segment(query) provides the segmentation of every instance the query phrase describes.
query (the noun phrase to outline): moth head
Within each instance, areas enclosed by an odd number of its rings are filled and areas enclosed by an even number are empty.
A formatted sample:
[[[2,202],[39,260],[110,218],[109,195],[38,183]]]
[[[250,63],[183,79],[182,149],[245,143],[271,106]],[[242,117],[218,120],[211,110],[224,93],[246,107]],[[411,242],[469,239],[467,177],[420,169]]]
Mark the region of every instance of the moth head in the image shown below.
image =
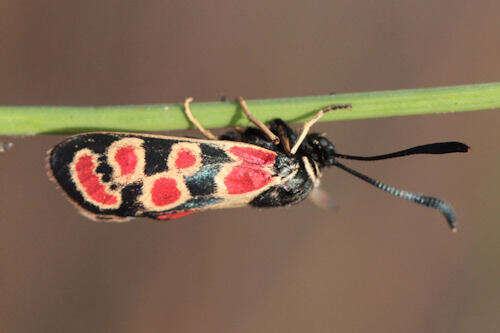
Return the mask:
[[[337,159],[342,159],[364,161],[374,161],[421,154],[442,154],[462,152],[461,153],[470,151],[469,146],[459,142],[441,142],[413,147],[411,148],[387,154],[372,156],[361,156],[342,154],[336,152],[333,145],[326,137],[316,134],[311,134],[306,137],[303,146],[302,153],[316,162],[320,167],[331,166],[335,166],[368,183],[388,193],[424,206],[436,209],[442,213],[453,231],[457,230],[455,214],[451,205],[439,198],[424,195],[410,192],[392,187],[361,173],[337,161]]]
[[[330,166],[334,165],[336,154],[334,144],[328,139],[324,136],[316,133],[314,133],[307,135],[307,136],[301,148],[303,154],[307,156],[313,160],[321,167]]]

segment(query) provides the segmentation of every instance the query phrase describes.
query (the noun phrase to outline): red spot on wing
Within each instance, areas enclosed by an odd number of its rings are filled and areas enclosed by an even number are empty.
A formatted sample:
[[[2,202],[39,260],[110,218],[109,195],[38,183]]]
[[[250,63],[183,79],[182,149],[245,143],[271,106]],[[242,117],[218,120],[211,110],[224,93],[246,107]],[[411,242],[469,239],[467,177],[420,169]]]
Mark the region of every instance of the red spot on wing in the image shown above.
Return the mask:
[[[93,157],[90,155],[85,154],[85,155],[80,156],[75,166],[76,171],[78,179],[86,194],[92,198],[96,202],[108,205],[116,204],[118,200],[116,196],[108,194],[105,190],[105,186],[100,182],[99,178],[95,172],[96,165],[93,160]]]
[[[264,167],[275,163],[276,155],[274,152],[249,147],[233,146],[228,151],[242,160],[242,164],[234,167],[224,179],[224,184],[226,187],[228,194],[241,194],[257,190],[267,185],[271,180],[271,173]]]
[[[192,151],[185,149],[182,150],[177,153],[177,157],[175,161],[175,167],[180,169],[192,167],[196,162],[196,157]]]
[[[244,163],[234,167],[231,171],[224,179],[224,184],[226,187],[229,194],[240,194],[250,192],[261,188],[268,184],[271,180],[271,173],[264,169],[248,163]]]
[[[175,202],[181,197],[181,193],[177,187],[177,183],[175,179],[171,178],[167,178],[163,177],[164,178],[159,178],[155,181],[151,190],[151,194],[152,202],[157,206],[161,207]]]
[[[175,213],[169,214],[160,215],[156,216],[156,219],[165,220],[163,219],[168,220],[175,219],[181,217],[197,212],[197,210],[193,211],[188,211]]]
[[[264,165],[273,164],[275,161],[276,155],[274,152],[248,147],[233,146],[228,150],[233,154],[239,157],[245,162],[255,164]]]
[[[137,165],[138,159],[134,151],[134,147],[130,146],[126,146],[118,149],[114,157],[117,163],[119,164],[121,172],[121,176],[132,174],[134,173],[136,165]]]

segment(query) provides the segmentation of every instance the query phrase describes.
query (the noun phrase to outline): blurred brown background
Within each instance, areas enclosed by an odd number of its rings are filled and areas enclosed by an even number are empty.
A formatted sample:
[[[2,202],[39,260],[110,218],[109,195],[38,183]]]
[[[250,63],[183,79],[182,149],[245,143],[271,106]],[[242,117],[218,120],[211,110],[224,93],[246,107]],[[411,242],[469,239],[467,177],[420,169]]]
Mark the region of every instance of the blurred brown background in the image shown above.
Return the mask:
[[[498,332],[500,324],[500,223],[499,219],[500,173],[500,115],[497,110],[458,114],[322,123],[315,130],[327,133],[342,153],[375,154],[439,140],[461,140],[473,146],[472,154],[437,157],[417,157],[374,163],[349,163],[369,175],[406,189],[437,195],[452,201],[459,215],[460,233],[452,235],[438,213],[389,196],[336,169],[325,172],[323,183],[341,209],[337,211],[319,211],[308,201],[292,208],[271,210],[241,209],[213,211],[166,223],[95,224],[79,215],[45,175],[44,152],[64,137],[58,136],[16,138],[14,149],[0,156],[0,332]],[[5,1],[0,1],[0,105],[100,105],[181,102],[187,95],[205,101],[242,95],[249,99],[439,86],[500,81],[500,2],[496,1],[295,1],[79,1]]]

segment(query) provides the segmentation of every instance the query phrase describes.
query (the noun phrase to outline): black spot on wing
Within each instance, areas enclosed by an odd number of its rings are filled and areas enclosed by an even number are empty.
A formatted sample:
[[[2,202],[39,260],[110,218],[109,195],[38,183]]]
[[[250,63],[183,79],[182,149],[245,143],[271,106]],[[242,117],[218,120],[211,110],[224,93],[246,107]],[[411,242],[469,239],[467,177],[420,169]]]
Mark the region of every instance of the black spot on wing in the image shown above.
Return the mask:
[[[145,157],[146,161],[144,173],[148,176],[150,176],[167,170],[167,162],[169,154],[170,154],[172,145],[180,141],[175,140],[154,138],[144,138]]]
[[[105,182],[109,182],[111,181],[112,169],[106,162],[102,161],[101,156],[99,159],[99,164],[96,169],[96,172],[102,175],[102,181]]]
[[[214,179],[220,169],[220,164],[209,164],[201,167],[193,176],[187,177],[185,179],[186,184],[190,192],[193,197],[199,196],[208,195],[215,193],[216,187]]]
[[[122,203],[121,205],[115,214],[119,216],[134,216],[138,210],[142,208],[142,205],[137,201],[137,197],[142,194],[142,183],[134,183],[123,188],[121,192],[122,196]]]
[[[227,156],[227,155],[223,149],[219,148],[212,144],[208,144],[202,143],[204,144],[200,144],[200,146],[202,153],[202,163],[203,165],[214,164],[221,164],[233,161]]]

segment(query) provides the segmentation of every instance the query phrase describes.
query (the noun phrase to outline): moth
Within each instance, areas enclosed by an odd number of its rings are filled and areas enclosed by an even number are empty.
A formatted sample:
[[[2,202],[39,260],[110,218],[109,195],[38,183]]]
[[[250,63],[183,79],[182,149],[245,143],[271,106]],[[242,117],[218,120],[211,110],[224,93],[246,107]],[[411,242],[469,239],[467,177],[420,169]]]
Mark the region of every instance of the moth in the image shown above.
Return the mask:
[[[299,135],[281,119],[275,119],[267,126],[253,116],[242,97],[237,99],[242,111],[256,127],[236,128],[219,137],[203,127],[193,116],[190,109],[191,97],[184,102],[185,115],[207,139],[127,133],[101,132],[82,134],[70,137],[53,147],[48,153],[48,164],[49,174],[65,193],[71,202],[85,215],[96,221],[123,221],[136,217],[145,217],[160,220],[168,220],[211,209],[228,208],[243,206],[264,207],[289,206],[300,202],[312,193],[317,193],[320,178],[325,168],[335,166],[390,194],[441,211],[452,230],[456,230],[455,214],[451,206],[442,199],[409,192],[386,185],[340,163],[339,159],[372,161],[418,154],[440,154],[469,151],[469,146],[458,142],[443,142],[419,146],[388,154],[365,157],[337,153],[333,143],[323,135],[309,132],[310,128],[327,112],[351,108],[351,105],[331,105],[320,110],[304,125]],[[324,195],[313,195],[318,203],[325,202]]]

